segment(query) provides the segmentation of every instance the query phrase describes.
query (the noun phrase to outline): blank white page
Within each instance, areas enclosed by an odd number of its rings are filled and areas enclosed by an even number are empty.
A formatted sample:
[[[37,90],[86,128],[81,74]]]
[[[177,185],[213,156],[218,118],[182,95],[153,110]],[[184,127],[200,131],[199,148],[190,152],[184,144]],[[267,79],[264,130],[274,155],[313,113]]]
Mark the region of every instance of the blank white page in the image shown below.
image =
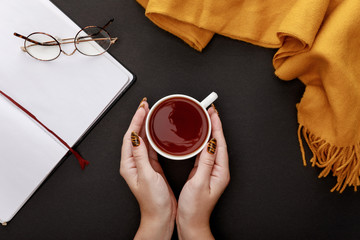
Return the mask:
[[[0,11],[0,20],[3,24],[0,48],[0,89],[10,96],[33,114],[43,123],[71,146],[76,142],[99,117],[102,113],[133,80],[133,75],[128,71],[108,53],[94,57],[85,56],[77,52],[72,56],[61,55],[56,60],[47,62],[36,60],[19,48],[24,45],[24,40],[14,36],[14,32],[27,36],[33,32],[44,32],[62,38],[74,37],[80,28],[48,0],[2,0]],[[12,217],[31,195],[66,153],[67,149],[19,109],[4,98],[0,98],[0,222],[9,221]],[[63,49],[69,53],[75,48],[73,44],[65,44]],[[98,22],[94,17],[94,21],[87,24],[101,26],[107,22]],[[111,35],[111,25],[108,30]],[[22,162],[27,164],[17,164]]]
[[[66,154],[67,150],[53,139],[48,133],[43,130],[34,122],[2,97],[0,97],[0,137],[1,141],[0,146],[0,218],[1,222],[8,222],[12,217],[31,195],[62,157]]]

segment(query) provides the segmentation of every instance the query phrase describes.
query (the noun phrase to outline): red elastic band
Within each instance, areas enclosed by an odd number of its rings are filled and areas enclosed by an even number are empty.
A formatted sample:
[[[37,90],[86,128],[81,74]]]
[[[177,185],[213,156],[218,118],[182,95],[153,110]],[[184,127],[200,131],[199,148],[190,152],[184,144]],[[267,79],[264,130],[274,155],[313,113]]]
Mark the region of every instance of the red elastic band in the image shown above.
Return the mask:
[[[0,89],[0,94],[1,94],[5,97],[10,101],[24,112],[33,119],[50,133],[55,137],[67,148],[71,151],[78,160],[81,167],[82,169],[86,168],[84,167],[89,164],[89,162],[81,157],[79,153],[72,149],[67,143],[51,130],[48,128],[41,122],[32,114],[26,109],[9,96],[2,91]]]

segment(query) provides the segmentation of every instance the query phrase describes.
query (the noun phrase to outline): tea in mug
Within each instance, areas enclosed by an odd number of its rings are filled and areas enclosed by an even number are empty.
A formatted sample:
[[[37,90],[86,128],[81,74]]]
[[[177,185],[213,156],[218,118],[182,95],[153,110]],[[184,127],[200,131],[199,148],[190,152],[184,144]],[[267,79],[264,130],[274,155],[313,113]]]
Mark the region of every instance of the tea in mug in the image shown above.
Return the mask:
[[[195,102],[189,99],[181,97],[174,97],[165,100],[158,105],[150,117],[149,122],[149,132],[153,141],[159,149],[168,154],[176,156],[187,155],[199,149],[206,140],[209,128],[207,117],[204,109]]]

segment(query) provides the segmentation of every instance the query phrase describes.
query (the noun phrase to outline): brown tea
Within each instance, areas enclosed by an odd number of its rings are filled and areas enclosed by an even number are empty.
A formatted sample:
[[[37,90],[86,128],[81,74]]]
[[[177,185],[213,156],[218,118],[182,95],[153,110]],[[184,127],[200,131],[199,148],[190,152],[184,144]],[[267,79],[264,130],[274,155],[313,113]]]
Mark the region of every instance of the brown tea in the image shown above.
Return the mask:
[[[189,99],[181,97],[174,97],[161,102],[154,110],[149,120],[149,132],[156,146],[166,153],[177,156],[186,155],[195,151],[206,141],[209,125],[208,127],[207,117],[203,109],[195,102]]]

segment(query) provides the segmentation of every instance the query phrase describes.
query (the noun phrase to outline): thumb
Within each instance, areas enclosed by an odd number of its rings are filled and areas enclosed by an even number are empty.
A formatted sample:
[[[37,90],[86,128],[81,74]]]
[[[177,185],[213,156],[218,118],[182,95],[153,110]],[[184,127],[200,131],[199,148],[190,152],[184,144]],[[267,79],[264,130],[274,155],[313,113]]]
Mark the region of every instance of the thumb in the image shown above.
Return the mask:
[[[131,133],[132,151],[133,155],[136,166],[138,170],[139,175],[144,175],[151,172],[153,170],[150,164],[146,146],[144,142],[140,136],[134,131]]]
[[[197,170],[194,176],[195,176],[202,181],[209,181],[213,167],[215,162],[216,154],[215,155],[216,149],[216,140],[217,139],[213,138],[208,142],[206,149],[203,150],[200,156]]]

